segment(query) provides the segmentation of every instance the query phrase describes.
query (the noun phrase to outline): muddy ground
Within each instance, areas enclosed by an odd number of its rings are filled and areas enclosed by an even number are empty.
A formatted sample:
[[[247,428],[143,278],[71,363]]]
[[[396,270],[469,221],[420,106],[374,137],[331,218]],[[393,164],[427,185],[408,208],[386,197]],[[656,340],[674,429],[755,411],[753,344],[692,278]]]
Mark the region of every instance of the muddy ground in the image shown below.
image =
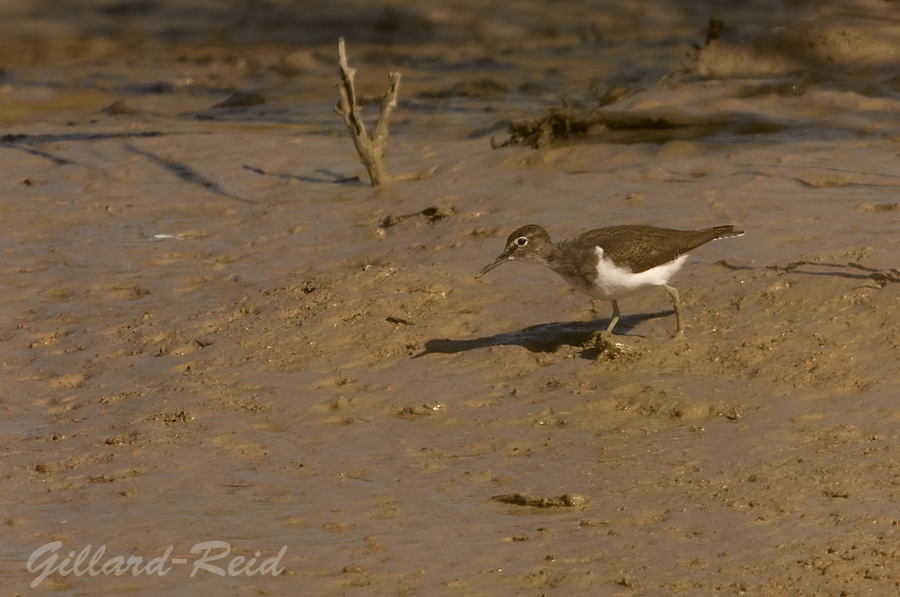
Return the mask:
[[[166,575],[49,574],[37,591],[63,595],[114,594],[573,595],[895,595],[900,589],[900,317],[900,209],[900,15],[892,2],[763,2],[713,15],[704,2],[522,2],[485,9],[478,3],[177,2],[173,0],[52,2],[21,0],[4,4],[0,56],[0,198],[3,523],[0,586],[4,594],[25,594],[38,575],[26,562],[39,547],[59,540],[59,557],[105,546],[104,558],[170,556]],[[623,301],[619,340],[630,350],[613,358],[585,342],[610,316],[545,269],[508,264],[475,281],[474,275],[500,252],[509,231],[528,222],[542,225],[558,240],[604,225],[636,222],[683,229],[733,223],[747,234],[698,248],[676,279],[688,325],[687,340],[677,342],[668,295],[652,289]],[[404,75],[385,162],[391,173],[416,178],[372,189],[341,120],[335,115],[338,36],[345,36],[367,118],[374,119],[391,70]],[[658,126],[590,130],[573,138],[507,145],[509,123],[561,108],[588,114],[602,105],[609,114],[644,117]],[[196,543],[227,541],[231,557],[279,558],[279,576],[192,572]]]

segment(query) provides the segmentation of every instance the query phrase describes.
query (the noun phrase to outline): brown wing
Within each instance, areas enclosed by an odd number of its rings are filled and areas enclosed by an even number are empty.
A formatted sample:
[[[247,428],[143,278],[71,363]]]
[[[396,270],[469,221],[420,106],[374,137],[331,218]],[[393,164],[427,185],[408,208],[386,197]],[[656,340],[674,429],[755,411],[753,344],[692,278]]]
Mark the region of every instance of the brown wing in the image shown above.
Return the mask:
[[[605,256],[621,267],[626,267],[636,274],[670,262],[689,251],[701,245],[718,238],[743,234],[729,225],[694,231],[675,230],[644,226],[625,225],[603,228],[586,232],[579,236],[563,243],[572,247],[577,245],[579,252],[592,251],[597,246],[602,248]]]

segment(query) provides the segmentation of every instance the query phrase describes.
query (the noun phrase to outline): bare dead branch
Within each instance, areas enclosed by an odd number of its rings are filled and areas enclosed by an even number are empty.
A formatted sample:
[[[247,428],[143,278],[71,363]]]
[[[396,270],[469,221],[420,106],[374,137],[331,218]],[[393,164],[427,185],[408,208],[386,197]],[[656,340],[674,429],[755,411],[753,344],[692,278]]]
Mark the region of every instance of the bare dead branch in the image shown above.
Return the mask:
[[[347,61],[344,39],[340,38],[338,47],[341,78],[339,86],[340,100],[335,107],[335,112],[343,118],[350,132],[361,161],[366,168],[373,187],[389,181],[390,177],[383,163],[383,157],[389,133],[389,120],[396,107],[397,94],[401,77],[400,73],[389,73],[389,87],[383,98],[380,113],[373,136],[369,137],[359,112],[354,85],[355,69],[350,68]]]
[[[389,73],[389,87],[382,100],[380,114],[372,139],[376,147],[380,147],[382,151],[386,146],[389,133],[389,120],[395,110],[397,101],[397,93],[399,86],[402,73],[396,72]]]

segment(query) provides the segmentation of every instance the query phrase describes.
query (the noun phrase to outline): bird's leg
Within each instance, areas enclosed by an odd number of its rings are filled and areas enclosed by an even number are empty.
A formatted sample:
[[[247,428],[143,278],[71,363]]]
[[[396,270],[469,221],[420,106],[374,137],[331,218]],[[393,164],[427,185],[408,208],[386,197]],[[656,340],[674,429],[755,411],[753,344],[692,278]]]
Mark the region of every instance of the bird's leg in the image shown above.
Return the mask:
[[[616,301],[611,301],[613,306],[613,316],[611,322],[606,330],[598,330],[592,333],[585,345],[591,347],[598,344],[598,340],[605,335],[612,336],[612,330],[618,321],[619,317],[619,310]],[[592,308],[597,311],[595,299],[591,298],[591,302]],[[609,338],[604,340],[604,344],[609,342]]]
[[[685,333],[678,292],[675,288],[665,284],[663,284],[663,288],[668,292],[672,300],[676,319],[677,330],[675,336],[676,337],[683,337]]]
[[[620,314],[618,306],[616,300],[612,300],[613,314],[609,325],[607,329],[607,332],[611,333],[620,318]],[[671,290],[674,292],[674,289]],[[677,297],[677,293],[675,296]]]
[[[604,331],[598,331],[593,334],[590,342],[590,346],[599,350],[597,360],[602,361],[611,360],[619,358],[636,356],[639,352],[635,348],[617,340],[613,332],[614,327],[618,323],[620,316],[618,305],[616,300],[612,300],[613,314],[608,328]]]

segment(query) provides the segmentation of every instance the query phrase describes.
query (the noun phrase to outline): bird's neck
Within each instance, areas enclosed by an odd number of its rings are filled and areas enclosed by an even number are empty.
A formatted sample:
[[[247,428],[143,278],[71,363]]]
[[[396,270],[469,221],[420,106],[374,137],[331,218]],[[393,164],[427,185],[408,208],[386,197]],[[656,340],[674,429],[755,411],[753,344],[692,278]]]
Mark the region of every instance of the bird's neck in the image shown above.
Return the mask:
[[[536,261],[541,264],[555,271],[559,272],[559,270],[563,265],[564,261],[562,253],[557,246],[553,245],[546,250],[542,251],[540,255],[536,256]]]

